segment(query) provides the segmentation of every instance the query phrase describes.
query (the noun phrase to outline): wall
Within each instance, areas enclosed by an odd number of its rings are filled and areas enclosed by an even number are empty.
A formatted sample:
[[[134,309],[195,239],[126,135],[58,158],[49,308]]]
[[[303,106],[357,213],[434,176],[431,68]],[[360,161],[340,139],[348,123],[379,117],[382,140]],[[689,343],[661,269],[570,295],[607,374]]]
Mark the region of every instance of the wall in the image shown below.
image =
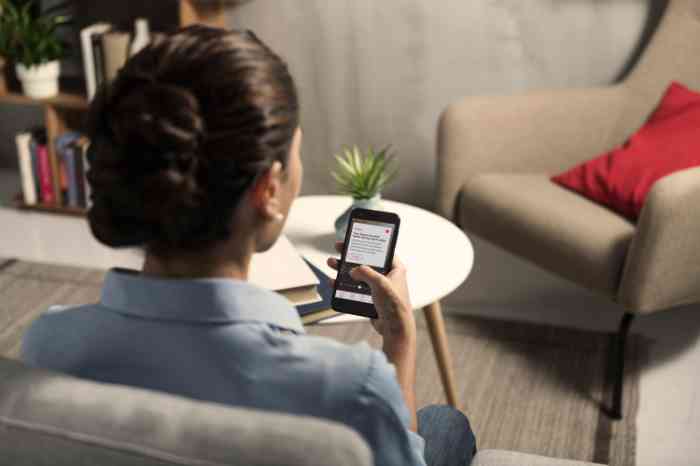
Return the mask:
[[[431,205],[433,196],[434,134],[439,113],[449,103],[465,95],[521,92],[529,89],[597,85],[614,81],[638,45],[649,9],[649,0],[256,0],[231,12],[229,18],[232,26],[252,29],[289,62],[301,92],[305,135],[304,153],[307,171],[305,193],[329,192],[333,186],[327,174],[332,162],[331,155],[344,144],[377,145],[392,144],[401,159],[402,171],[397,183],[385,194],[389,197],[425,206]]]

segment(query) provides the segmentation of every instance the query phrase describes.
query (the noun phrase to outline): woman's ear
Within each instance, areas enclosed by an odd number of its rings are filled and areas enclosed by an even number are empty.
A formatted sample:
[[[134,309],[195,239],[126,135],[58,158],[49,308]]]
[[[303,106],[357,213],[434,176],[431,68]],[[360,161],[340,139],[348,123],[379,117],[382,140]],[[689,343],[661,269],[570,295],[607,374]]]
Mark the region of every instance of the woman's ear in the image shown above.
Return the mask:
[[[257,212],[264,218],[270,220],[280,220],[284,218],[280,196],[282,192],[281,188],[284,174],[282,165],[280,161],[274,161],[270,168],[261,174],[253,185],[250,195],[252,205]]]

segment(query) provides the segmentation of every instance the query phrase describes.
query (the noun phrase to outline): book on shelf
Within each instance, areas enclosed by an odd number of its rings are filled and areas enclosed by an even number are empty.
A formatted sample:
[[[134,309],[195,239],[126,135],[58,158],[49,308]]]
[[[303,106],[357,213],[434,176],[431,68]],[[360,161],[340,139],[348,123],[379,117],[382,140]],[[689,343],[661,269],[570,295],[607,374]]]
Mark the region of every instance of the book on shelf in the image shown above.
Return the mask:
[[[53,177],[54,175],[52,165],[50,161],[45,131],[38,131],[33,134],[36,139],[36,156],[38,160],[39,192],[39,197],[44,204],[54,204],[56,200],[54,189]]]
[[[109,31],[112,27],[109,23],[101,22],[87,27],[81,30],[80,34],[81,42],[81,47],[86,85],[88,100],[93,98],[97,88],[96,66],[94,58],[93,43],[92,37]]]
[[[73,131],[68,131],[57,138],[55,144],[56,153],[58,157],[65,183],[66,191],[64,197],[66,200],[65,205],[69,207],[78,208],[83,206],[79,195],[80,191],[79,185],[83,184],[82,177],[82,173],[78,159],[79,155],[77,150],[76,143],[82,136],[80,133]]]
[[[17,148],[22,186],[22,190],[24,202],[29,205],[33,205],[37,203],[37,194],[32,157],[31,148],[31,134],[27,131],[16,135],[15,140]]]
[[[102,43],[102,38],[105,33],[100,33],[98,32],[91,35],[90,37],[92,44],[93,61],[94,69],[93,71],[95,76],[95,90],[97,91],[105,81],[105,66]]]
[[[38,147],[37,139],[30,133],[30,138],[29,142],[31,162],[32,173],[34,181],[35,197],[37,203],[39,200],[39,194],[41,191],[39,172]]]
[[[53,141],[55,151],[56,165],[52,163],[45,129],[42,127],[16,134],[17,153],[19,162],[22,188],[21,199],[25,205],[32,206],[39,204],[58,207],[83,208],[88,207],[89,188],[85,177],[87,138],[78,132],[68,131],[60,135]],[[55,189],[56,185],[60,189],[57,196]]]
[[[134,46],[136,38],[131,32],[115,30],[112,25],[106,22],[99,22],[85,28],[80,32],[81,44],[88,100],[92,99],[99,88],[103,83],[112,81],[126,62],[131,54],[131,50]]]
[[[84,136],[75,142],[78,160],[79,158],[78,168],[80,175],[80,182],[79,187],[81,206],[88,209],[92,206],[91,193],[91,187],[87,180],[86,175],[88,173],[90,166],[88,158],[88,149],[90,145],[90,140]]]
[[[111,82],[128,59],[131,39],[131,34],[127,32],[111,30],[105,33],[100,36],[104,69],[104,77],[107,82]]]

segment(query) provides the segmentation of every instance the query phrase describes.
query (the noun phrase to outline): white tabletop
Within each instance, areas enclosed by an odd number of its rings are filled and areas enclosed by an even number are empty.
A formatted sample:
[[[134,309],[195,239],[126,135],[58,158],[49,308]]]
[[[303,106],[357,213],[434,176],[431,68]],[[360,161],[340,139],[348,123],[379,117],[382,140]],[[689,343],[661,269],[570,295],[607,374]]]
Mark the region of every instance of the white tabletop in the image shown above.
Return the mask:
[[[383,200],[381,209],[396,213],[401,220],[396,254],[406,266],[408,275],[408,286],[412,305],[417,309],[444,298],[464,282],[473,267],[473,247],[464,232],[447,220],[424,209],[393,201]],[[335,277],[336,273],[325,264],[328,256],[339,256],[334,250],[335,235],[334,230],[334,220],[351,205],[351,199],[344,196],[303,196],[294,201],[284,232],[302,255],[330,276]]]

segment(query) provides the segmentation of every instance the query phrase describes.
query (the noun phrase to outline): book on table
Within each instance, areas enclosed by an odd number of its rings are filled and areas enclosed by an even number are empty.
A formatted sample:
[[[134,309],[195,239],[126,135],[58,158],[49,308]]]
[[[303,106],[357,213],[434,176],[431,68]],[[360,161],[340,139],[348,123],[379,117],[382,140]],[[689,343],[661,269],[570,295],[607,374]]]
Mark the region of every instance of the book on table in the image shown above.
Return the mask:
[[[285,297],[296,306],[303,323],[307,324],[335,315],[335,311],[330,309],[330,298],[332,291],[329,279],[324,273],[302,258],[286,236],[282,235],[268,251],[254,255],[250,266],[249,281],[264,288],[278,292]]]

